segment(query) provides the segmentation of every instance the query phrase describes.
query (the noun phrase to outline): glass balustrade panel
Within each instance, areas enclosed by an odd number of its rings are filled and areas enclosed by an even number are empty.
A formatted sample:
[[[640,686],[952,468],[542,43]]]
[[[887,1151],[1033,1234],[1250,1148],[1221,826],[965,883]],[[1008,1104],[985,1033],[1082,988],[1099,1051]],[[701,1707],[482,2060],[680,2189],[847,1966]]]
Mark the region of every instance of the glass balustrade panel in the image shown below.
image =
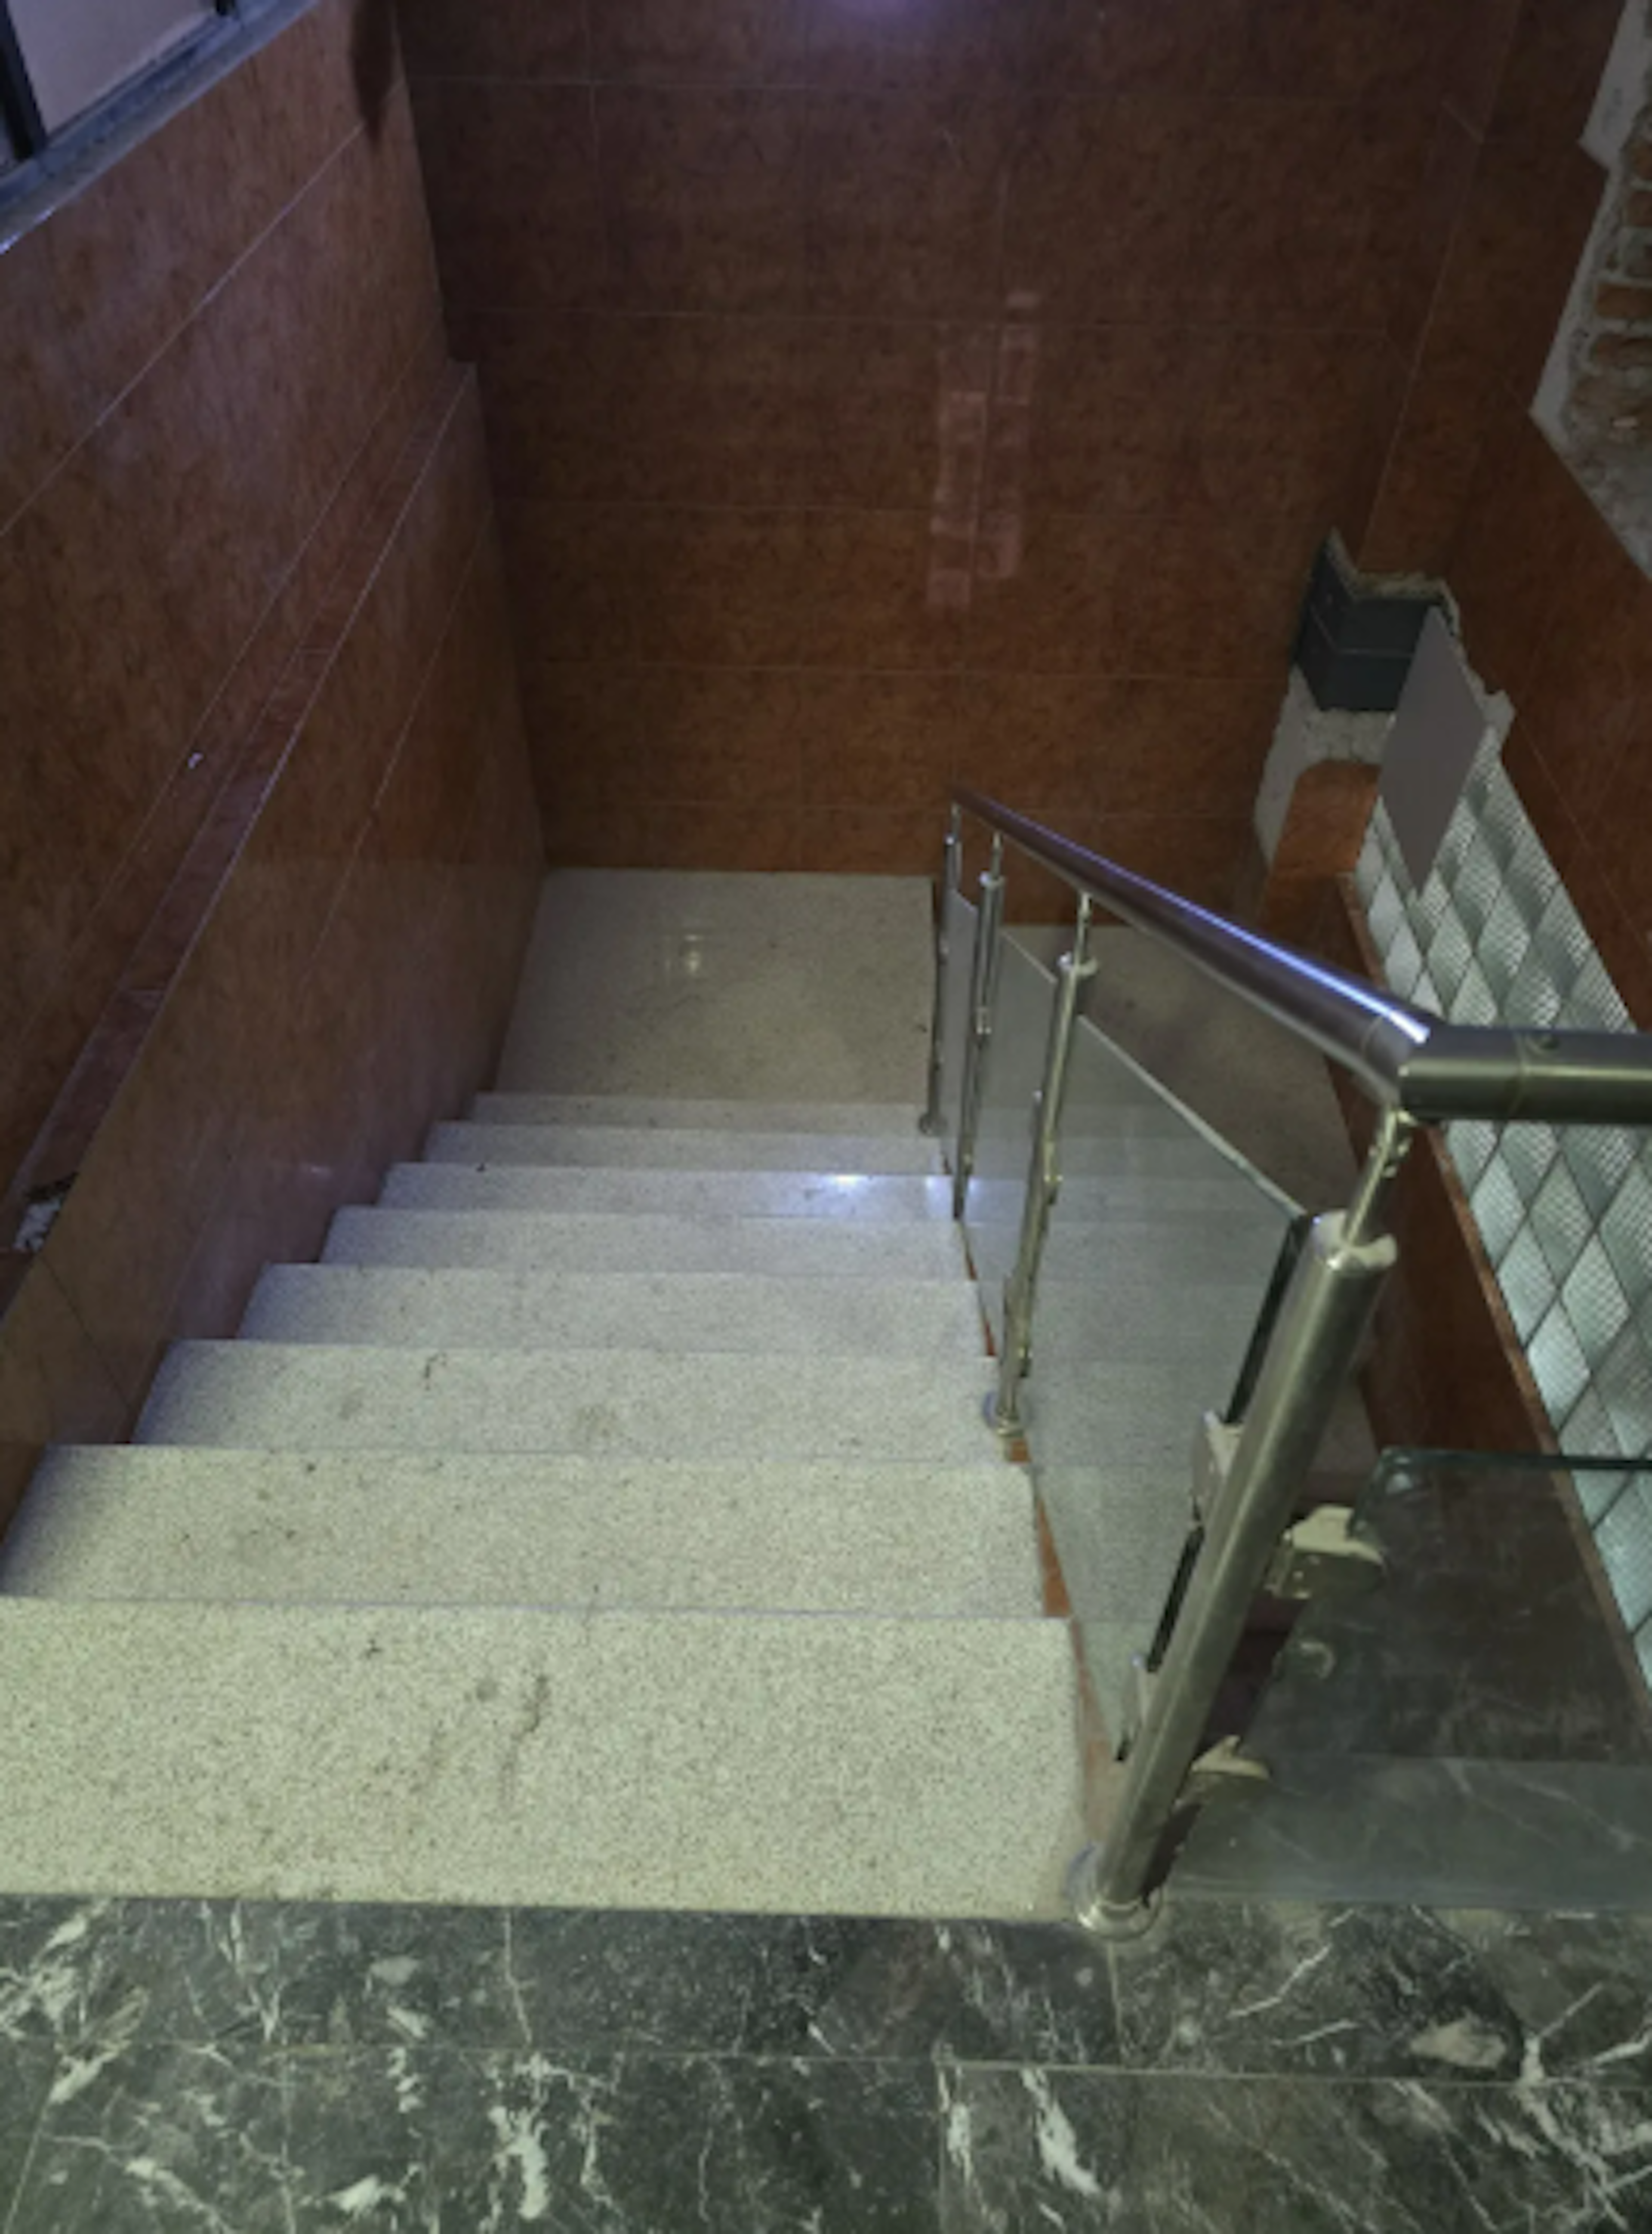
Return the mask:
[[[1602,1541],[1640,1541],[1652,1499],[1652,1469],[1643,1462],[1396,1450],[1385,1453],[1355,1508],[1355,1538],[1381,1556],[1361,1589],[1329,1588],[1295,1616],[1275,1606],[1272,1668],[1244,1734],[1244,1751],[1267,1768],[1267,1781],[1209,1808],[1198,1820],[1177,1876],[1190,1886],[1295,1897],[1440,1901],[1455,1904],[1642,1906],[1652,1871],[1652,1565],[1629,1594],[1604,1571]]]

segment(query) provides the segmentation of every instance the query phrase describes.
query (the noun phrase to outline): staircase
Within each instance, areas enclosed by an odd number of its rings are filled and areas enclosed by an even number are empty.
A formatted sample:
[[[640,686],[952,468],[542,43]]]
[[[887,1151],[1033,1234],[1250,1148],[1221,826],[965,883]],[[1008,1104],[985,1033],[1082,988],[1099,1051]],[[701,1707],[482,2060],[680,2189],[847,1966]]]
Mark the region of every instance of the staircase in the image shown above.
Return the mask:
[[[387,1178],[378,1206],[340,1212],[319,1264],[270,1268],[234,1341],[180,1342],[167,1358],[131,1447],[49,1453],[0,1562],[0,1890],[937,1915],[1055,1913],[1064,1865],[1084,1836],[1074,1662],[1066,1623],[1044,1614],[1030,1486],[983,1425],[986,1342],[936,1151],[917,1133],[928,970],[924,888],[885,879],[553,878],[503,1074],[520,1089],[487,1094]],[[872,1002],[893,990],[900,1034],[880,1050]]]

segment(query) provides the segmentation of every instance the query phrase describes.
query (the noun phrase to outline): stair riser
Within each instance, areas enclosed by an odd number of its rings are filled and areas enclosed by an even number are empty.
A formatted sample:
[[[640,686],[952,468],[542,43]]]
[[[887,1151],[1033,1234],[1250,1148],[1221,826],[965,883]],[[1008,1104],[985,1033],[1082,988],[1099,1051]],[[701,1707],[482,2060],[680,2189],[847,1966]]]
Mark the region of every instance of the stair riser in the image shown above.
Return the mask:
[[[937,1174],[943,1168],[938,1148],[915,1131],[896,1135],[850,1135],[607,1127],[521,1127],[495,1123],[447,1123],[434,1127],[425,1144],[425,1161],[479,1168],[505,1166],[565,1168],[866,1173],[919,1177]]]
[[[631,1271],[754,1275],[773,1277],[866,1277],[959,1280],[964,1271],[961,1245],[951,1225],[914,1222],[878,1225],[801,1218],[677,1218],[658,1214],[624,1218],[604,1213],[558,1215],[489,1211],[348,1209],[336,1214],[323,1259],[329,1264],[554,1270],[571,1274]]]
[[[688,1275],[624,1276],[351,1270],[340,1267],[278,1267],[263,1276],[243,1322],[241,1336],[265,1341],[451,1348],[655,1349],[684,1355],[714,1352],[973,1356],[983,1351],[982,1317],[972,1290],[961,1282],[922,1284],[856,1280],[765,1279]]]
[[[916,1104],[715,1101],[694,1098],[486,1093],[474,1096],[469,1114],[471,1123],[689,1130],[904,1135],[915,1130],[918,1112]]]
[[[737,1460],[800,1458],[946,1464],[982,1462],[996,1446],[978,1414],[989,1370],[945,1361],[889,1361],[862,1358],[703,1356],[676,1358],[653,1353],[415,1350],[187,1342],[176,1345],[163,1365],[135,1440],[259,1449],[539,1451],[617,1460],[652,1457]]]
[[[393,1208],[493,1209],[635,1215],[660,1212],[675,1216],[795,1218],[861,1225],[918,1221],[945,1224],[950,1220],[950,1183],[940,1179],[781,1173],[567,1170],[498,1167],[481,1173],[457,1166],[402,1165],[391,1168],[381,1196],[382,1205]]]

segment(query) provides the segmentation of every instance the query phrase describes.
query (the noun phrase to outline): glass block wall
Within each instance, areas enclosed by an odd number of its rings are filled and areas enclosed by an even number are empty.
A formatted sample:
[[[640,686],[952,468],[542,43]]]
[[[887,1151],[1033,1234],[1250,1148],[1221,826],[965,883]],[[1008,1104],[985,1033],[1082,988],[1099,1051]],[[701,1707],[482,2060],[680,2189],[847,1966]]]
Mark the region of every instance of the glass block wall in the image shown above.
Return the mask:
[[[1652,1144],[1624,1130],[1461,1121],[1446,1127],[1446,1147],[1463,1181],[1488,1255],[1564,1451],[1575,1454],[1643,1456],[1652,1450]],[[1489,738],[1476,762],[1427,883],[1414,886],[1380,802],[1371,821],[1356,878],[1364,910],[1393,990],[1456,1022],[1625,1029],[1632,1022],[1501,765],[1497,741]],[[1610,1581],[1652,1682],[1652,1477],[1578,1476],[1578,1486]]]

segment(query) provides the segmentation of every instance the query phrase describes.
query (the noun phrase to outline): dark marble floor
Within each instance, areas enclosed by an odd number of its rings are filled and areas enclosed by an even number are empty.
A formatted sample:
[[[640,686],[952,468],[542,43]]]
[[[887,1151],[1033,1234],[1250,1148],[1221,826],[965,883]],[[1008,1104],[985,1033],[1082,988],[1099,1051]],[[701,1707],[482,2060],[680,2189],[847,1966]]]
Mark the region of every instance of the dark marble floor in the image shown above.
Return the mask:
[[[1107,1952],[1065,1927],[166,1903],[86,1904],[56,1898],[0,1903],[0,2234],[306,2234],[323,2229],[482,2234],[524,2226],[623,2234],[1020,2234],[1020,2229],[1279,2234],[1536,2234],[1652,2229],[1652,1923],[1172,1904],[1152,1937]]]

